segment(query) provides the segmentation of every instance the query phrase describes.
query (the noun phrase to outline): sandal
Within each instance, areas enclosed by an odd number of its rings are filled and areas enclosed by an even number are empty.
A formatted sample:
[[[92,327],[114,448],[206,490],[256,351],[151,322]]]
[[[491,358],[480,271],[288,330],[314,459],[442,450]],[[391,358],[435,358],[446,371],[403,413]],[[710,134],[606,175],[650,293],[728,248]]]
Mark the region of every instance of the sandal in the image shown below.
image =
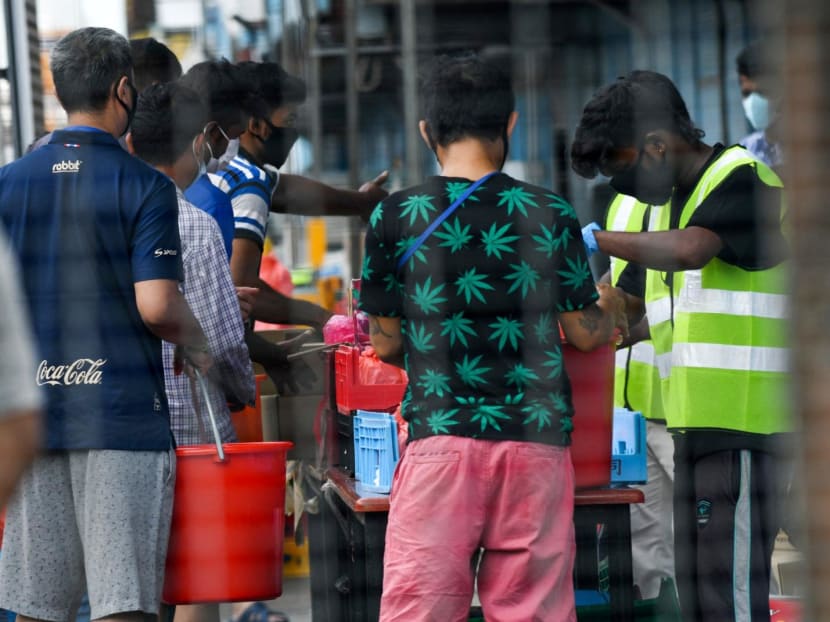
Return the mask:
[[[269,609],[267,605],[263,602],[255,602],[246,608],[234,622],[290,622],[289,617],[282,612]]]

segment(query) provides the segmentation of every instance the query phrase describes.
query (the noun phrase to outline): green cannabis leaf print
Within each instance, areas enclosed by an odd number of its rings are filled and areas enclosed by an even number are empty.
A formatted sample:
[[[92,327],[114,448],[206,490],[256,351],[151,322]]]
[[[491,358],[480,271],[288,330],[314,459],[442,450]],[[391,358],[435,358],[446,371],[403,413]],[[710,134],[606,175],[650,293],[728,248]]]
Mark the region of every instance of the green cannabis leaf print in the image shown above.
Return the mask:
[[[471,182],[447,182],[446,187],[446,192],[450,203],[454,203],[466,190],[471,184]],[[474,194],[485,187],[480,186],[465,200],[478,201],[480,200]]]
[[[431,429],[433,434],[450,434],[449,426],[459,425],[459,421],[455,420],[454,416],[458,413],[458,409],[454,409],[446,410],[443,409],[432,412],[427,418],[427,424]]]
[[[426,327],[423,322],[419,325],[415,322],[412,323],[407,325],[407,336],[409,341],[416,350],[422,353],[427,353],[435,349],[435,345],[431,343],[434,334],[426,332]]]
[[[430,212],[435,212],[436,208],[432,203],[434,197],[423,194],[421,195],[412,195],[405,201],[401,203],[401,207],[406,208],[401,211],[400,218],[402,219],[409,216],[409,224],[412,226],[419,217],[427,223],[430,223]]]
[[[416,236],[408,236],[399,240],[396,244],[395,256],[398,261],[416,241]],[[408,262],[410,269],[414,268],[414,264],[415,258],[423,263],[427,263],[425,252],[429,252],[429,247],[426,243],[422,243],[410,258]]]
[[[558,211],[561,216],[576,219],[576,214],[572,206],[561,197],[554,194],[546,194],[545,197],[552,199],[552,202],[547,206],[552,207]]]
[[[488,367],[480,366],[482,355],[476,357],[471,359],[465,354],[462,361],[455,363],[456,372],[461,380],[467,385],[475,388],[478,385],[486,385],[487,381],[484,376],[492,368]]]
[[[577,256],[575,261],[570,257],[566,257],[566,263],[570,269],[556,271],[562,278],[562,285],[570,288],[577,289],[583,286],[585,282],[592,279],[589,265],[581,256]]]
[[[535,291],[537,282],[540,278],[539,273],[529,264],[523,259],[520,264],[509,264],[514,271],[504,278],[513,282],[507,293],[512,293],[521,288],[522,297],[526,299],[529,289]]]
[[[535,371],[527,367],[521,363],[517,363],[506,373],[506,382],[508,386],[515,385],[517,388],[522,389],[532,381],[538,380],[539,378]]]
[[[494,291],[494,287],[487,283],[488,276],[483,274],[478,274],[475,268],[471,268],[463,273],[455,282],[456,288],[458,295],[463,295],[468,305],[474,297],[482,303],[487,302],[482,290]]]
[[[368,255],[364,257],[362,268],[362,278],[367,280],[371,280],[371,276],[374,271],[371,267],[371,257]]]
[[[394,293],[397,295],[403,295],[404,291],[404,284],[398,280],[397,276],[393,273],[389,273],[384,277],[383,281],[386,285],[385,290],[387,292]]]
[[[557,346],[554,350],[544,352],[546,359],[542,366],[545,367],[550,368],[547,378],[552,379],[558,378],[562,373],[563,365],[563,361],[561,348]]]
[[[451,253],[455,253],[464,248],[474,237],[469,232],[471,227],[469,224],[463,227],[457,217],[456,217],[451,225],[448,221],[443,224],[441,230],[433,233],[433,235],[444,241],[438,246],[450,248]]]
[[[476,335],[475,331],[471,328],[473,321],[464,317],[464,312],[457,312],[452,315],[441,322],[443,330],[439,335],[444,336],[449,335],[450,341],[450,345],[454,347],[456,340],[466,347],[470,346],[466,336],[475,337]]]
[[[438,305],[447,301],[445,297],[439,296],[444,288],[444,284],[432,288],[431,275],[422,283],[415,284],[415,292],[411,297],[413,301],[421,310],[425,314],[433,313],[439,311]]]
[[[498,339],[498,347],[500,351],[504,349],[505,345],[509,342],[513,349],[517,351],[519,340],[524,340],[523,327],[523,323],[513,318],[501,317],[497,317],[495,322],[488,325],[495,330],[489,337],[490,340]]]
[[[548,395],[549,399],[553,402],[555,410],[560,414],[568,412],[569,408],[568,402],[562,394],[558,393],[549,393]]]
[[[524,216],[527,217],[527,212],[526,207],[529,205],[534,207],[538,207],[533,194],[519,186],[497,193],[500,198],[497,206],[507,205],[508,215],[512,215],[514,208]]]
[[[505,413],[502,405],[486,403],[486,398],[482,397],[470,397],[468,398],[457,398],[458,403],[473,407],[472,409],[474,414],[471,418],[471,422],[480,422],[482,432],[490,427],[498,431],[502,431],[498,420],[509,420],[510,416]]]
[[[383,214],[383,204],[381,201],[375,208],[372,213],[370,217],[370,225],[374,230],[382,220]]]
[[[424,395],[427,396],[434,394],[439,397],[443,397],[445,393],[450,394],[450,388],[449,384],[450,376],[428,368],[416,384],[424,389]]]
[[[556,232],[556,224],[549,228],[542,224],[540,225],[541,235],[533,235],[531,238],[539,244],[535,248],[540,252],[545,253],[547,258],[551,258],[555,252],[558,252],[560,245],[560,239]]]
[[[564,228],[559,237],[559,244],[563,250],[567,250],[569,243],[573,238],[571,231],[571,228]]]
[[[521,403],[524,398],[524,393],[520,392],[514,395],[506,395],[504,400],[505,405],[516,405]]]
[[[547,409],[543,403],[538,400],[534,400],[522,408],[522,412],[527,415],[523,422],[524,425],[535,423],[537,424],[537,429],[541,432],[543,428],[552,426],[552,413]]]
[[[537,322],[534,324],[533,329],[537,339],[543,346],[551,342],[551,337],[554,331],[554,325],[552,316],[548,311],[540,315]]]
[[[516,253],[512,243],[519,239],[519,236],[513,235],[505,235],[513,223],[507,223],[502,227],[497,229],[494,222],[489,230],[482,233],[482,242],[487,256],[493,255],[502,260],[502,252]]]

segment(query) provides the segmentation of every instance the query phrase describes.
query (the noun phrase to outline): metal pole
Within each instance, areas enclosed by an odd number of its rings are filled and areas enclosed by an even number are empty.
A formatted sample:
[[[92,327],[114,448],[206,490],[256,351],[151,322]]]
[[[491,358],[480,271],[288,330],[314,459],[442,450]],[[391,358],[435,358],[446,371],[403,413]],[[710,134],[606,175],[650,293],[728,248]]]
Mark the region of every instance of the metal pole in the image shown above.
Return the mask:
[[[312,174],[315,179],[320,179],[322,172],[322,121],[321,98],[321,58],[318,52],[317,36],[318,18],[315,0],[307,0],[309,8],[309,30],[308,35],[309,55],[308,64],[309,78],[310,130],[313,153]]]
[[[358,56],[357,27],[357,0],[344,0],[344,35],[346,51],[345,62],[346,131],[348,166],[348,182],[350,187],[355,188],[359,185],[359,103],[357,87],[357,72],[356,68]]]
[[[359,121],[359,96],[357,88],[357,66],[358,52],[357,29],[357,0],[344,0],[344,41],[346,49],[345,68],[346,132],[348,165],[348,186],[355,190],[360,184]],[[350,217],[348,222],[345,246],[349,270],[344,282],[350,283],[350,279],[359,277],[361,273],[362,253],[362,226],[357,217]]]
[[[418,105],[417,78],[417,64],[416,13],[415,0],[400,0],[400,18],[403,85],[405,151],[404,186],[418,183],[422,176],[422,165],[420,149],[421,139],[418,127],[419,116]]]

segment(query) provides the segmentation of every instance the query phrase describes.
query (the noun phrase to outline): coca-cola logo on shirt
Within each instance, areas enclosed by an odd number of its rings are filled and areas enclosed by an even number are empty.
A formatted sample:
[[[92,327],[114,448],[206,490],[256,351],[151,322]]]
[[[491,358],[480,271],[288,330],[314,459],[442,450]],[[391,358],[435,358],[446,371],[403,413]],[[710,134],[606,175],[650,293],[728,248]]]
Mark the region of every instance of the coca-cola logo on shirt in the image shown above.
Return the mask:
[[[97,359],[81,358],[69,364],[59,365],[49,365],[48,361],[44,360],[38,365],[36,382],[39,386],[48,385],[68,386],[77,385],[97,385],[102,383],[102,368],[106,363],[107,359]]]

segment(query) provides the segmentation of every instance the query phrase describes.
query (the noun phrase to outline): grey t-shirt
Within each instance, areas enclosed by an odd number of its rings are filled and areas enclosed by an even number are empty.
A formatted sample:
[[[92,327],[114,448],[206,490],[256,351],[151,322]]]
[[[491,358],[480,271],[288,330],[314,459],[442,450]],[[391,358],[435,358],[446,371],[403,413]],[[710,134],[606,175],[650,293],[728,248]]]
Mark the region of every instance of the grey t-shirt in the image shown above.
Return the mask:
[[[42,406],[42,398],[36,382],[36,368],[32,337],[26,314],[26,306],[18,279],[17,261],[4,232],[0,229],[0,319],[0,399],[0,417],[6,416],[14,412],[36,408]]]

